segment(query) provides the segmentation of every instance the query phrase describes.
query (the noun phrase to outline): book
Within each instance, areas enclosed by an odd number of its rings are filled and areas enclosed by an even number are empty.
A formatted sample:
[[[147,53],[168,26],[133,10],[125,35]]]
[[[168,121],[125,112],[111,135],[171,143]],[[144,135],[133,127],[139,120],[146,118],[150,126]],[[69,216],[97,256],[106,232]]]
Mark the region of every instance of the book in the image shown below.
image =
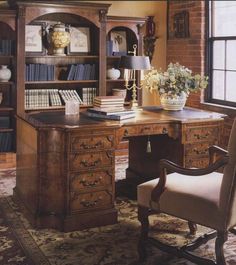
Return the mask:
[[[118,102],[124,102],[124,98],[120,96],[98,96],[94,98],[94,101],[101,102],[115,102],[113,101]]]
[[[94,118],[104,119],[115,120],[121,121],[122,120],[133,118],[135,117],[135,112],[130,113],[126,114],[119,114],[111,115],[107,115],[96,113],[91,112],[88,111],[84,113],[89,117]]]
[[[114,115],[118,114],[118,115],[135,113],[135,111],[133,110],[122,107],[123,108],[107,108],[103,109],[105,108],[93,107],[95,108],[90,108],[86,110],[93,113],[94,113],[106,115]]]

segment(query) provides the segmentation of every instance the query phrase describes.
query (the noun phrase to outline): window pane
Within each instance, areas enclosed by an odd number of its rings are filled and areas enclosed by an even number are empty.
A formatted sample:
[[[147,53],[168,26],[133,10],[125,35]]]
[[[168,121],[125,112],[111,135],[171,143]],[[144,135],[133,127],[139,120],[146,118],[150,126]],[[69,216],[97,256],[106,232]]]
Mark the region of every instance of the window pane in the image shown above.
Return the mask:
[[[214,25],[213,33],[215,37],[224,36],[235,36],[236,34],[236,1],[214,1],[213,4],[214,11],[213,12],[213,17],[214,21],[213,25]]]
[[[213,69],[225,69],[225,41],[214,41],[213,46]]]
[[[236,102],[236,72],[226,72],[226,99],[227,101]]]
[[[212,97],[215,99],[225,100],[224,99],[224,71],[213,70],[213,81],[212,79],[213,86],[213,93]]]
[[[236,40],[230,40],[228,41],[227,41],[226,45],[227,49],[226,56],[226,69],[229,70],[236,70]]]

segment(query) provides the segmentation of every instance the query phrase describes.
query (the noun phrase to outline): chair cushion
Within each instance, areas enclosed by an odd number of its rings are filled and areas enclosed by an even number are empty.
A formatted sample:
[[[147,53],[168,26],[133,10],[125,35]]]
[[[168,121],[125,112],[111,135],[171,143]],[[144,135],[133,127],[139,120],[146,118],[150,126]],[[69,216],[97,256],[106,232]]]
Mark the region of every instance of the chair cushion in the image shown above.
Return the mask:
[[[156,203],[151,200],[151,192],[160,179],[156,179],[143,183],[138,186],[138,205],[146,207],[162,212],[206,226],[219,230],[223,229],[223,213],[220,212],[219,207],[220,190],[222,181],[223,174],[214,172],[203,176],[191,176],[174,173],[167,175],[166,189],[162,194],[159,200],[159,203]]]

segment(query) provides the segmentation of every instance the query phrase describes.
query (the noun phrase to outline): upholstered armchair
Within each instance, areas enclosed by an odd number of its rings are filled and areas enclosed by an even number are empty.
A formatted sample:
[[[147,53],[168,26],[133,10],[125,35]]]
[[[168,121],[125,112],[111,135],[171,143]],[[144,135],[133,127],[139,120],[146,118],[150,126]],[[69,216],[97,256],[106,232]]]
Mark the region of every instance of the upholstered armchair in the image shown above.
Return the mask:
[[[189,169],[183,168],[167,160],[161,160],[159,165],[161,170],[159,178],[143,183],[138,186],[138,217],[141,224],[141,233],[138,246],[140,260],[145,260],[147,257],[147,243],[152,243],[160,249],[181,257],[186,258],[191,261],[198,264],[210,264],[225,265],[226,263],[224,256],[223,247],[228,237],[228,232],[233,232],[235,235],[236,215],[236,119],[232,128],[227,151],[215,146],[209,147],[210,162],[208,167],[201,169]],[[165,245],[159,241],[150,237],[148,233],[149,229],[148,215],[161,212],[189,221],[190,232],[194,232],[194,224],[198,224],[214,229],[201,239],[196,240],[194,244],[186,245],[180,248],[176,248],[172,246]],[[197,256],[189,252],[197,248],[201,243],[205,243],[216,236],[215,244],[216,262]],[[218,172],[221,167],[223,169],[223,173]],[[167,171],[174,173],[167,174]]]

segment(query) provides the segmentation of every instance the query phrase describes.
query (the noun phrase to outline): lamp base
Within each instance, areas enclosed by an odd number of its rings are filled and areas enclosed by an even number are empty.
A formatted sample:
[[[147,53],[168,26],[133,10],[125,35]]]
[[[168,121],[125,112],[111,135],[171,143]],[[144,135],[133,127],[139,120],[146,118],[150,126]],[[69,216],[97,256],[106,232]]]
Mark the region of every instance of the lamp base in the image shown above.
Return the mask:
[[[133,101],[133,99],[130,103],[130,105],[131,109],[135,109],[138,108],[138,102],[137,101]]]

